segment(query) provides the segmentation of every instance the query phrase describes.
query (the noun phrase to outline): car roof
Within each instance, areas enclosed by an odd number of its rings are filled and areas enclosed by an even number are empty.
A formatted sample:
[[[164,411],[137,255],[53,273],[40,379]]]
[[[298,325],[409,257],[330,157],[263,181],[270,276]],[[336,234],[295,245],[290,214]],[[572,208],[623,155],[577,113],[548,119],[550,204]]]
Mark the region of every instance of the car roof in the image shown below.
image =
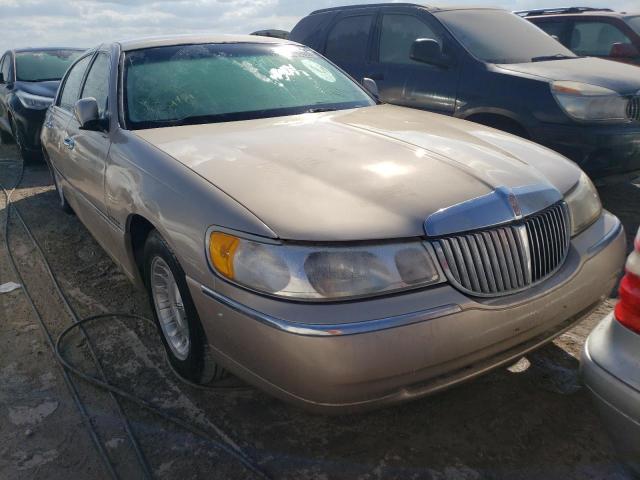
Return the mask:
[[[460,10],[505,10],[497,7],[475,6],[455,6],[439,7],[430,5],[411,3],[376,3],[374,4],[363,4],[339,6],[316,10],[310,13],[310,15],[332,12],[355,10],[365,8],[394,7],[414,7],[433,12],[438,12]]]
[[[560,7],[556,8],[552,8],[528,10],[513,12],[525,18],[540,18],[578,16],[612,17],[618,18],[630,15],[626,12],[617,12],[609,8],[583,7]]]
[[[42,48],[34,47],[27,47],[25,48],[20,48],[12,49],[9,51],[16,53],[40,52],[45,51],[55,51],[64,50],[73,51],[77,51],[81,52],[87,50],[83,48],[69,47],[40,47]]]
[[[277,38],[256,36],[252,35],[232,35],[210,34],[191,34],[187,35],[171,35],[163,36],[145,37],[117,42],[123,51],[136,50],[148,48],[179,45],[214,43],[222,44],[229,43],[277,44],[295,44],[295,42]]]

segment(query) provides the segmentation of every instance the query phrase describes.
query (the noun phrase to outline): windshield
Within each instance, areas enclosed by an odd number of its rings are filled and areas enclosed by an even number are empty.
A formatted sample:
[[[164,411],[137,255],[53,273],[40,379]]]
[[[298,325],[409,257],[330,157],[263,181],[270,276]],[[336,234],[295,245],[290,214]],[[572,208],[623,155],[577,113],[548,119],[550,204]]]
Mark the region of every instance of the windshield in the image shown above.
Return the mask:
[[[60,80],[70,65],[81,55],[82,51],[78,50],[67,50],[62,49],[58,50],[34,51],[16,53],[15,61],[16,63],[16,77],[17,81],[32,82]]]
[[[448,28],[453,35],[472,55],[481,60],[489,63],[504,64],[527,63],[537,61],[567,58],[577,58],[574,54],[550,36],[528,21],[512,13],[501,10],[454,10],[435,13],[436,17]]]
[[[632,17],[627,17],[626,20],[627,22],[636,33],[640,35],[640,16],[634,16]]]
[[[312,111],[334,110],[370,106],[376,104],[364,90],[330,63],[309,49],[292,45],[275,44],[201,44],[152,48],[128,53],[125,62],[125,113],[128,127],[134,129],[190,124],[245,120],[296,114]]]

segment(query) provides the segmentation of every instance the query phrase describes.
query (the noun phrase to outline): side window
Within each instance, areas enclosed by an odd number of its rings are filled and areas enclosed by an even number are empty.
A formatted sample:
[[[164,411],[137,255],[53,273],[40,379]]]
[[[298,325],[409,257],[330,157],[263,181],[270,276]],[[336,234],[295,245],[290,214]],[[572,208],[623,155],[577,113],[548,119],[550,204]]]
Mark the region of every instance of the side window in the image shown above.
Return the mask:
[[[11,58],[9,54],[5,54],[5,55],[2,60],[2,64],[0,67],[0,71],[3,75],[5,82],[9,82],[10,80],[10,74]]]
[[[325,52],[326,56],[337,63],[345,62],[364,61],[367,56],[367,50],[370,32],[373,22],[373,15],[361,15],[344,18],[334,25],[329,34],[327,41]]]
[[[570,47],[576,54],[586,56],[608,56],[611,52],[612,46],[616,43],[630,44],[633,42],[620,29],[610,23],[593,21],[589,22],[576,21],[574,27],[571,37]]]
[[[407,64],[418,63],[410,58],[411,47],[415,40],[420,39],[431,39],[436,40],[442,47],[443,43],[442,37],[438,34],[424,22],[415,16],[400,14],[385,14],[383,17],[380,44],[380,63]]]
[[[557,37],[559,40],[563,40],[564,33],[567,25],[565,21],[560,20],[556,21],[546,21],[537,23],[535,24],[549,35]]]
[[[92,97],[96,99],[98,104],[100,117],[103,118],[107,108],[109,84],[110,60],[108,54],[100,53],[97,56],[88,73],[80,98]]]
[[[60,97],[59,103],[62,108],[69,111],[72,111],[76,101],[78,101],[81,84],[87,67],[91,59],[91,55],[85,57],[73,66],[66,79]]]

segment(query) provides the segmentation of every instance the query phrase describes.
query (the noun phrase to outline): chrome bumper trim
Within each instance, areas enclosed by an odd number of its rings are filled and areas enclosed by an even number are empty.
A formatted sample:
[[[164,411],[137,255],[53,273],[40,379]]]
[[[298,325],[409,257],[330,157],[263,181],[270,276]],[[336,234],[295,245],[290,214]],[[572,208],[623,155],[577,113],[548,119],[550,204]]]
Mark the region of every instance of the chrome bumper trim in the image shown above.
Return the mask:
[[[617,219],[617,223],[605,236],[587,250],[587,256],[589,259],[611,244],[624,230],[622,223]]]
[[[326,325],[316,324],[306,324],[287,321],[262,313],[208,288],[209,287],[201,286],[202,293],[211,298],[234,310],[270,327],[289,333],[304,336],[332,337],[362,334],[376,332],[418,323],[462,312],[462,308],[458,305],[451,304],[417,312],[366,321]]]

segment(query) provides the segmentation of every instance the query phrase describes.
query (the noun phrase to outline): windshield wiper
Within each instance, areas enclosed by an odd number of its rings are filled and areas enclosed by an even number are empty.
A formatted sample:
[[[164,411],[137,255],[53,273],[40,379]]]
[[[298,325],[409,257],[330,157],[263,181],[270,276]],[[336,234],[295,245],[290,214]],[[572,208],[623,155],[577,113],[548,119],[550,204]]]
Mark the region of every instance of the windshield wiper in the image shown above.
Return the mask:
[[[318,107],[316,108],[310,108],[305,111],[305,113],[315,113],[330,112],[337,111],[338,109],[334,107]]]
[[[577,56],[571,56],[563,54],[555,54],[557,55],[540,56],[532,58],[531,61],[534,62],[552,61],[557,60],[572,59],[581,58]]]

